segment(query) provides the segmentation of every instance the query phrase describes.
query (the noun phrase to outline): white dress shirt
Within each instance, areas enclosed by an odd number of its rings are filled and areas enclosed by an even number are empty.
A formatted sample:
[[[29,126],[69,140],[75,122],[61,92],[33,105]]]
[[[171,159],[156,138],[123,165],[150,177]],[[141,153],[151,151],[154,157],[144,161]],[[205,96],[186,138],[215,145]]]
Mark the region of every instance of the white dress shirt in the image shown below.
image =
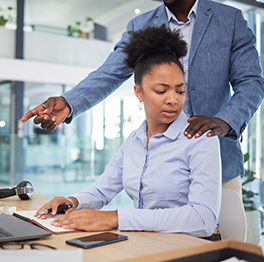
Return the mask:
[[[188,85],[188,81],[189,59],[189,48],[191,44],[193,30],[195,22],[198,4],[199,0],[196,0],[196,1],[192,7],[187,17],[188,21],[185,23],[181,21],[179,21],[173,13],[166,7],[165,6],[166,10],[169,24],[171,30],[180,30],[182,36],[184,41],[187,43],[188,49],[186,56],[180,59],[181,63],[182,63],[185,75],[186,89],[186,99],[184,107],[184,111],[189,118],[192,114],[193,114],[189,95]]]

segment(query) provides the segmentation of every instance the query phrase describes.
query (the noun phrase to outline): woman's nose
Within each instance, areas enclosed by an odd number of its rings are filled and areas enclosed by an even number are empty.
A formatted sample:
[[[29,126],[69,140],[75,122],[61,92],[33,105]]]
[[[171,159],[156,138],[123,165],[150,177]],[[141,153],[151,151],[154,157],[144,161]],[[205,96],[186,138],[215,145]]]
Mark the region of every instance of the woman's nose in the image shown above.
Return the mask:
[[[171,104],[176,104],[177,102],[177,93],[173,91],[169,92],[168,93],[168,97],[167,95],[166,103]]]

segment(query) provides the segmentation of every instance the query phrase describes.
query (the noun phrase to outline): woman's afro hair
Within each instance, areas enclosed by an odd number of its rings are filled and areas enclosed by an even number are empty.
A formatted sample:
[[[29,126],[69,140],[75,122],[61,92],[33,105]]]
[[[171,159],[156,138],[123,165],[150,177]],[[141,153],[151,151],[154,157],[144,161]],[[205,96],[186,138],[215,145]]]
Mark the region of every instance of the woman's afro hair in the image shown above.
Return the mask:
[[[185,56],[187,53],[187,47],[186,42],[181,38],[179,30],[172,31],[164,24],[159,27],[154,27],[150,26],[144,29],[137,31],[130,31],[129,33],[131,36],[130,41],[123,49],[123,51],[127,56],[124,61],[126,65],[130,70],[134,70],[137,63],[142,60],[153,55],[156,55],[160,53],[165,53],[173,55],[178,59]]]

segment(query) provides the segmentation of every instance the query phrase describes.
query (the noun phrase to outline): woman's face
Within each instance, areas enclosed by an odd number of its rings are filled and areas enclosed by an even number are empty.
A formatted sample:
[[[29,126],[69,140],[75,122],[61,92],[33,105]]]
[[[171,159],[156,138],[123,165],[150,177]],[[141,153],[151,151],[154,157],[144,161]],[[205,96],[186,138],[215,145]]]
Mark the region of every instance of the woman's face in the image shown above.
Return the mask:
[[[143,76],[141,88],[135,84],[134,89],[135,93],[139,100],[144,103],[146,118],[148,125],[150,125],[164,129],[163,132],[167,129],[171,122],[173,122],[179,115],[183,108],[185,101],[185,82],[184,75],[180,68],[174,63],[169,64],[165,64],[154,66],[149,74]]]

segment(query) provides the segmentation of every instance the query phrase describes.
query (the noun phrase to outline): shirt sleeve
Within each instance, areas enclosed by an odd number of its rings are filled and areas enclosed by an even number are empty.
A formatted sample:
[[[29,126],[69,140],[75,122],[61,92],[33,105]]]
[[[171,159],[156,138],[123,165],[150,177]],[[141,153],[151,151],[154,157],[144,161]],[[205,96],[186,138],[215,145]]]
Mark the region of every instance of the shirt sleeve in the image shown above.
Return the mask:
[[[109,204],[112,199],[123,189],[122,179],[123,169],[123,148],[122,145],[118,153],[114,157],[111,162],[107,165],[103,174],[98,177],[93,185],[87,188],[80,192],[72,195],[77,199],[79,203],[77,210],[84,208],[97,210],[100,209],[105,205]]]
[[[151,210],[147,209],[119,208],[118,210],[119,230],[153,231],[175,233],[184,233],[199,237],[210,236],[217,226],[220,209],[221,195],[221,163],[219,143],[218,137],[206,137],[205,135],[198,139],[193,138],[193,144],[189,149],[188,154],[190,173],[189,177],[190,183],[188,198],[188,203],[180,207],[161,209],[155,209]]]

